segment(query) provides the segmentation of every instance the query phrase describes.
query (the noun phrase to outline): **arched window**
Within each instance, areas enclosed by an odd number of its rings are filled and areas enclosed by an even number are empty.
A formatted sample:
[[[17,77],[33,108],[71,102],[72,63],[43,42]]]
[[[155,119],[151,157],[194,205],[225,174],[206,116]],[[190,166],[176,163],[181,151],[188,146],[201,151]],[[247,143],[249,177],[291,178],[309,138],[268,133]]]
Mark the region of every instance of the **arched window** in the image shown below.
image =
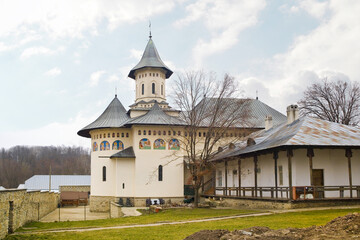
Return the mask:
[[[100,150],[100,151],[109,150],[110,150],[110,145],[108,141],[103,141],[102,143],[101,141]]]
[[[122,150],[124,149],[124,145],[122,141],[118,140],[116,141],[114,141],[112,145],[112,149],[115,150]]]
[[[142,91],[141,89],[142,92],[142,95],[144,95],[144,84],[142,84],[141,87]]]
[[[158,170],[158,181],[163,181],[163,166],[161,165],[159,165]]]
[[[93,144],[93,151],[98,151],[98,145],[95,141]]]
[[[102,171],[102,177],[103,181],[106,181],[106,168],[107,167],[103,166]]]
[[[152,94],[155,94],[155,83],[152,83]]]
[[[164,140],[162,139],[156,139],[154,142],[154,149],[159,150],[165,150],[166,146],[166,144]]]
[[[180,148],[180,144],[179,140],[175,139],[171,139],[169,142],[168,147],[169,150],[179,150]]]
[[[144,138],[140,140],[139,145],[139,149],[151,149],[151,143],[149,139],[145,138]]]

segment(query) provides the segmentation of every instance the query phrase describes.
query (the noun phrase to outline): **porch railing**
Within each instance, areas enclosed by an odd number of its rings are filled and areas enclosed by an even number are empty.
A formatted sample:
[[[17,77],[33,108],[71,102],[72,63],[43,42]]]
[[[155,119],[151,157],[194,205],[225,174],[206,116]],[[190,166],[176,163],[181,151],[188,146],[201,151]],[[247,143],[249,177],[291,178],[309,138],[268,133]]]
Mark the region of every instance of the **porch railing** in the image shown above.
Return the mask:
[[[253,198],[276,199],[290,199],[290,191],[292,191],[293,200],[301,199],[305,200],[310,199],[317,199],[340,198],[360,198],[360,186],[352,186],[352,188],[349,186],[295,186],[290,189],[289,187],[256,187],[258,188],[252,187],[215,187],[215,195],[220,196],[225,196],[245,198],[249,197]]]

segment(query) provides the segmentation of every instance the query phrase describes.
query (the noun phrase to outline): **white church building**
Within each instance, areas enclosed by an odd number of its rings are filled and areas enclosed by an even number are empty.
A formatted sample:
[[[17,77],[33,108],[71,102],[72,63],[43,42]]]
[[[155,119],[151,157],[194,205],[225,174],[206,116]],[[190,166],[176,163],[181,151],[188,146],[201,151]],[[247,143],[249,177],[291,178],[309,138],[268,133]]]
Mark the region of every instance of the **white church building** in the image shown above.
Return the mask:
[[[297,114],[286,116],[257,99],[248,99],[249,105],[251,128],[246,129],[242,126],[235,127],[223,137],[232,144],[214,156],[215,171],[208,177],[202,189],[204,197],[228,198],[235,200],[247,199],[251,201],[258,200],[290,201],[302,199],[335,197],[340,198],[360,198],[360,178],[358,174],[360,169],[360,129],[349,127],[316,119],[306,118],[297,119]],[[130,201],[132,206],[145,206],[147,198],[162,200],[181,203],[191,182],[184,163],[184,153],[180,141],[185,135],[185,124],[179,118],[180,112],[170,107],[166,100],[166,81],[173,73],[162,61],[150,36],[141,60],[129,73],[128,77],[136,82],[136,100],[127,111],[116,96],[101,115],[96,120],[79,131],[78,135],[91,139],[91,188],[90,207],[91,211],[109,211],[110,202]]]
[[[184,132],[184,124],[178,117],[180,112],[170,107],[166,100],[166,81],[173,73],[162,61],[158,53],[151,36],[150,37],[141,60],[129,73],[128,77],[136,81],[136,95],[135,104],[129,105],[130,109],[126,110],[117,97],[114,98],[105,110],[96,120],[79,131],[78,135],[91,139],[91,196],[90,205],[92,211],[107,211],[110,201],[118,202],[121,197],[124,203],[129,198],[133,206],[144,206],[148,198],[161,198],[167,201],[180,202],[184,200],[184,188],[190,184],[185,175],[183,151],[180,145]],[[264,122],[257,119],[264,119],[266,115],[273,115],[275,124],[279,124],[287,119],[286,117],[257,99],[251,99],[249,104],[254,116],[254,124],[248,132],[264,129]],[[240,127],[230,136],[239,136],[244,133]]]

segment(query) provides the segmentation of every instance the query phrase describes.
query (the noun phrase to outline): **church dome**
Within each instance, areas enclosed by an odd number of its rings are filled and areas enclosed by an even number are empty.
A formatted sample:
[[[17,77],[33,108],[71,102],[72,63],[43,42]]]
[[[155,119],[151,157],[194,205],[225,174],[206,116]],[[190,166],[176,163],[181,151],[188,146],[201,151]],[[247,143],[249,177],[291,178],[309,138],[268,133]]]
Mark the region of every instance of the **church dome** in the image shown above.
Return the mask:
[[[115,94],[115,97],[105,110],[96,120],[79,131],[78,132],[77,134],[84,137],[90,138],[90,131],[95,129],[108,128],[114,128],[123,126],[126,123],[131,119],[128,115],[126,110],[123,106]]]
[[[135,71],[144,68],[149,67],[156,68],[160,68],[166,71],[165,75],[168,79],[172,74],[173,73],[163,62],[160,57],[153,41],[151,37],[150,37],[142,57],[139,63],[129,72],[128,77],[135,79]]]

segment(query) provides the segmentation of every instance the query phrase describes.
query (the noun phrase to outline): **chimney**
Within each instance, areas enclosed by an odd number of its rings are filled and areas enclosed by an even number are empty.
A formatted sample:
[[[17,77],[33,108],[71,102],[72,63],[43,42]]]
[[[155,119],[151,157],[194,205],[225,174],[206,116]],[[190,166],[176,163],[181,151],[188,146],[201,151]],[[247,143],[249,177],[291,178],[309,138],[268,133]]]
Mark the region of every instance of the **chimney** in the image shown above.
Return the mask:
[[[293,122],[299,118],[299,110],[297,105],[291,105],[287,107],[287,123],[289,124]]]
[[[271,115],[267,115],[265,118],[265,130],[268,130],[272,128],[273,126],[272,117]]]

